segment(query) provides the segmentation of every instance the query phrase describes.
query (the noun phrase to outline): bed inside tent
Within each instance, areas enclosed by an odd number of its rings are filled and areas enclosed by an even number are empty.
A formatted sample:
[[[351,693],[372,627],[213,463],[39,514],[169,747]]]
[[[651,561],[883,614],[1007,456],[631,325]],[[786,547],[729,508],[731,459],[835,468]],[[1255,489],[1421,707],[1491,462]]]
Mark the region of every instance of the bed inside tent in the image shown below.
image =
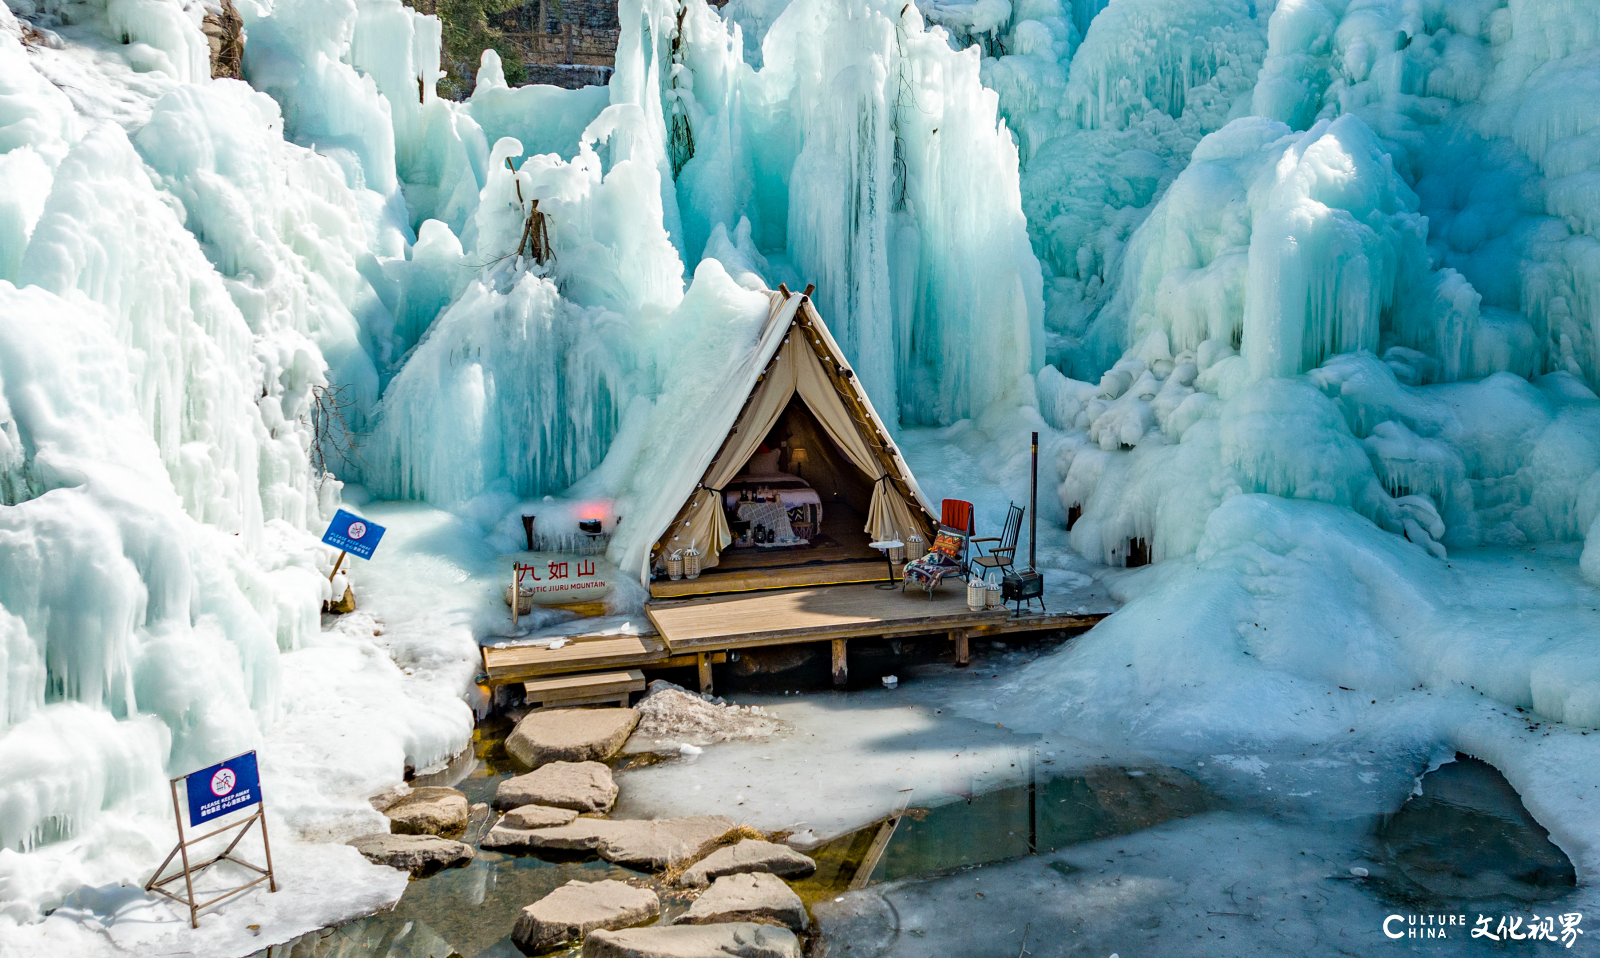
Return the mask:
[[[774,311],[759,348],[760,370],[738,415],[716,449],[684,451],[711,457],[695,489],[681,491],[684,503],[651,552],[652,597],[669,597],[817,585],[885,581],[891,574],[883,553],[869,546],[873,541],[905,540],[914,534],[928,541],[936,524],[933,513],[848,363],[806,294],[774,293]],[[696,578],[670,579],[669,559],[692,550],[697,551],[702,573]]]

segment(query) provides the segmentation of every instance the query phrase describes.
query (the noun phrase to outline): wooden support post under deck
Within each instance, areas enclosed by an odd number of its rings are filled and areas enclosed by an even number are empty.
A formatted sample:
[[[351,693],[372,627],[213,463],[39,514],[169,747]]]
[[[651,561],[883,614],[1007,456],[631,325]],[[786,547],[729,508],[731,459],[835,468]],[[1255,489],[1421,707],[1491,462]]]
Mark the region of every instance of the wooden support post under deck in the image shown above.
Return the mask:
[[[843,688],[847,683],[846,639],[835,639],[831,641],[832,649],[832,681],[834,686]]]
[[[955,648],[955,663],[957,667],[967,667],[970,663],[968,633],[964,630],[954,630],[949,633]]]
[[[707,653],[698,653],[697,658],[699,689],[701,693],[710,694],[713,690],[711,656]]]

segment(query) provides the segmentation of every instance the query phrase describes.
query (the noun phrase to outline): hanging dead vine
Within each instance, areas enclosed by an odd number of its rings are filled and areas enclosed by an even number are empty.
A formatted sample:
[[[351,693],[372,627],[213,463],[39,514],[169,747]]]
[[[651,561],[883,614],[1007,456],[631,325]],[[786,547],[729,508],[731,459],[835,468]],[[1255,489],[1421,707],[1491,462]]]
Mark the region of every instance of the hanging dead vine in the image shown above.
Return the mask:
[[[550,216],[539,209],[539,202],[536,198],[529,204],[522,194],[520,181],[517,177],[517,170],[510,157],[505,157],[506,168],[511,172],[519,208],[525,210],[524,225],[517,247],[514,251],[475,265],[476,270],[490,267],[513,257],[525,257],[540,265],[555,261],[555,253],[550,237]]]
[[[683,94],[678,93],[680,68],[684,63],[681,48],[681,40],[686,7],[680,7],[676,22],[677,28],[670,41],[670,50],[668,87],[669,111],[669,154],[674,180],[678,177],[684,167],[694,154],[694,144],[692,131]]]
[[[904,17],[913,5],[908,3],[903,6],[894,26],[895,31],[897,77],[895,100],[891,122],[894,137],[893,152],[893,173],[895,184],[895,194],[894,211],[906,210],[909,174],[906,158],[906,145],[901,133],[901,112],[907,99],[916,107],[915,91],[906,76],[905,36]]]
[[[356,405],[346,386],[317,385],[311,388],[312,402],[308,415],[300,420],[310,426],[313,436],[310,452],[310,461],[320,483],[334,474],[334,467],[343,464],[358,464],[360,460],[357,435],[350,425],[350,417]]]
[[[526,219],[523,233],[516,251],[516,255],[530,257],[535,263],[543,265],[547,260],[553,260],[554,254],[549,238],[547,216],[539,210],[539,200],[533,200]]]

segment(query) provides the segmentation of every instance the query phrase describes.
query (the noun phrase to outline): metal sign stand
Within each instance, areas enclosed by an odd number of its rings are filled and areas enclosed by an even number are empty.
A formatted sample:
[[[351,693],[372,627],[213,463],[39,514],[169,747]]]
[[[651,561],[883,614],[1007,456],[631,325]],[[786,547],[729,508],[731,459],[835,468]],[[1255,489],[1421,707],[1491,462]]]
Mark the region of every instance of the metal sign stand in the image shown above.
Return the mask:
[[[155,891],[189,908],[192,927],[198,928],[198,911],[242,892],[264,881],[269,882],[269,892],[277,892],[264,814],[264,801],[258,801],[254,812],[245,820],[220,827],[196,838],[185,838],[182,810],[178,798],[177,784],[189,776],[180,776],[170,780],[179,841],[144,887],[146,891]],[[259,877],[205,902],[196,902],[193,880],[194,875],[224,859],[259,873]],[[253,824],[259,821],[266,861],[266,868],[232,855],[234,850]],[[212,858],[197,864],[189,863],[188,847],[233,829],[240,829],[238,833],[223,851]],[[182,870],[164,879],[160,877],[175,856],[181,857]],[[162,887],[181,878],[185,883],[185,896],[181,897]]]

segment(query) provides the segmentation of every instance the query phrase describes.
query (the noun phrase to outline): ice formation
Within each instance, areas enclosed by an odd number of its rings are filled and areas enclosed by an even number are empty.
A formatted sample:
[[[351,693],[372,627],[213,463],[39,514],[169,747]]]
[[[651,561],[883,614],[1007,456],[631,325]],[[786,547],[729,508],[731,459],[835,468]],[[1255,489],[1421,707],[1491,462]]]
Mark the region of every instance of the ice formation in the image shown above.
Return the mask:
[[[762,69],[746,66],[740,32],[702,4],[628,4],[616,78],[609,89],[508,88],[491,51],[467,103],[438,99],[440,23],[391,1],[243,3],[244,80],[212,80],[201,4],[10,1],[0,24],[0,503],[4,685],[0,790],[0,884],[8,920],[32,921],[84,883],[131,881],[165,839],[164,778],[259,744],[269,773],[303,786],[279,808],[292,837],[327,840],[361,825],[364,796],[403,770],[436,764],[465,744],[470,658],[445,644],[425,652],[402,627],[318,631],[329,557],[313,541],[350,480],[381,496],[456,505],[579,489],[629,509],[649,492],[648,467],[675,431],[693,427],[705,364],[737,363],[765,315],[766,284],[815,279],[851,355],[908,423],[945,423],[1030,392],[1043,355],[1041,282],[1020,209],[1017,157],[974,52],[954,49],[910,6],[794,6]],[[387,728],[340,776],[313,772],[336,753],[314,743],[316,723],[362,722],[361,709],[328,711],[321,703],[350,698]],[[415,675],[388,660],[447,662]],[[828,43],[848,39],[849,56],[823,55]]]
[[[250,746],[302,796],[276,811],[296,841],[328,840],[370,822],[364,795],[459,751],[469,736],[473,643],[493,628],[480,613],[447,615],[406,593],[408,581],[432,577],[454,611],[481,602],[471,576],[513,537],[522,502],[602,503],[617,559],[640,556],[677,504],[656,501],[676,442],[722,403],[767,314],[766,286],[816,284],[817,304],[879,409],[921,460],[1015,477],[1018,430],[1044,432],[1047,522],[1066,513],[1073,549],[1115,568],[1146,549],[1157,568],[1117,579],[1128,613],[1028,673],[1018,711],[1043,725],[1157,700],[1172,710],[1141,726],[1163,748],[1207,722],[1217,740],[1255,735],[1331,684],[1401,694],[1414,685],[1469,690],[1570,726],[1600,726],[1600,672],[1582,631],[1451,645],[1500,611],[1440,612],[1505,571],[1536,549],[1567,564],[1546,606],[1579,608],[1600,576],[1600,189],[1600,7],[1578,0],[749,0],[621,0],[617,72],[605,89],[511,88],[491,50],[466,102],[439,99],[441,24],[392,0],[242,2],[244,80],[212,79],[201,4],[167,0],[8,0],[0,18],[0,769],[0,834],[0,922],[34,922],[82,888],[134,881],[167,839],[165,778]],[[373,503],[398,531],[365,585],[392,617],[319,630],[330,558],[314,536],[345,497],[425,501],[457,516]],[[1537,761],[1517,766],[1500,725],[1450,710],[1428,712],[1394,754],[1407,763],[1446,739],[1499,758],[1573,847],[1592,841]],[[446,574],[418,556],[434,541],[466,535]],[[1593,753],[1561,744],[1593,777]]]

